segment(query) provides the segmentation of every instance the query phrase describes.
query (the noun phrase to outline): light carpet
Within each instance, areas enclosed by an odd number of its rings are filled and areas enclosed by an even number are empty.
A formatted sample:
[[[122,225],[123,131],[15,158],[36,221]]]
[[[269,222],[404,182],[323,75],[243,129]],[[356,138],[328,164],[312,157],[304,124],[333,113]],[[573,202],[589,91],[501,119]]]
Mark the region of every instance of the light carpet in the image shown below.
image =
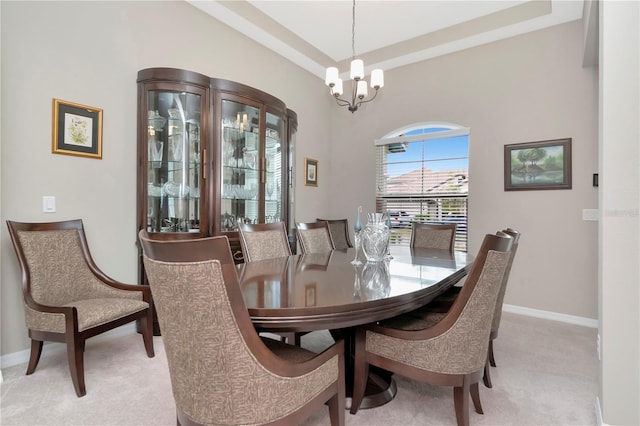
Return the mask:
[[[176,425],[175,410],[166,359],[161,337],[154,337],[156,356],[148,359],[139,334],[132,334],[103,340],[88,340],[85,352],[85,378],[87,395],[79,399],[76,395],[70,378],[65,352],[58,351],[42,358],[34,374],[25,376],[26,364],[4,369],[0,397],[0,425]],[[597,392],[596,329],[508,313],[504,313],[498,338],[493,342],[498,368],[491,368],[492,390],[480,385],[480,395],[485,415],[476,414],[471,403],[470,420],[471,425],[596,425],[595,404]],[[452,388],[432,386],[394,375],[398,388],[396,399],[381,407],[360,411],[355,415],[346,414],[346,425],[369,425],[456,425]],[[320,350],[332,342],[327,332],[315,332],[302,337],[302,345],[313,350]],[[328,409],[324,407],[305,422],[304,426],[329,425]]]

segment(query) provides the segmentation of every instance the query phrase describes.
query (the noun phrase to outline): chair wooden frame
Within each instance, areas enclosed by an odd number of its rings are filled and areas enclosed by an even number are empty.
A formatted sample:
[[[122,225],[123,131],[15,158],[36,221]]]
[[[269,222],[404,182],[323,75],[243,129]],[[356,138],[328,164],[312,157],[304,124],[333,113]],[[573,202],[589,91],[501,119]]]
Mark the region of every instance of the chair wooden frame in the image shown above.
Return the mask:
[[[80,397],[86,395],[86,389],[84,375],[84,357],[85,341],[92,337],[134,321],[140,320],[140,327],[145,348],[149,357],[154,357],[153,336],[153,304],[150,289],[146,286],[127,284],[114,280],[101,271],[95,263],[90,253],[85,234],[82,219],[57,222],[29,223],[12,221],[7,221],[12,242],[17,255],[22,274],[21,279],[25,309],[29,309],[38,313],[64,315],[64,332],[47,331],[29,328],[28,333],[31,340],[30,357],[26,373],[28,376],[34,372],[39,362],[42,351],[44,341],[66,343],[68,362],[72,380],[76,393]],[[140,293],[142,300],[148,304],[148,308],[96,326],[79,331],[79,323],[78,310],[75,306],[54,306],[42,304],[35,300],[31,291],[32,261],[27,258],[19,235],[24,232],[36,232],[59,231],[64,230],[76,230],[86,266],[97,280],[109,288]]]
[[[322,366],[334,357],[338,356],[338,376],[336,381],[322,391],[301,408],[273,422],[266,424],[282,425],[299,424],[325,404],[329,406],[331,425],[344,425],[345,407],[344,355],[344,342],[340,341],[308,360],[300,362],[292,362],[278,356],[267,347],[256,331],[249,316],[238,281],[236,269],[226,236],[210,237],[193,240],[161,241],[149,239],[146,231],[142,230],[139,235],[145,258],[155,261],[170,262],[204,262],[214,260],[220,262],[225,287],[230,307],[243,340],[255,359],[273,375],[293,379],[302,377]],[[177,404],[177,423],[183,426],[202,425],[194,420]],[[159,312],[159,320],[163,320]],[[216,419],[206,419],[212,422]]]
[[[273,223],[245,224],[239,224],[239,233],[241,248],[244,255],[245,262],[256,260],[256,255],[251,253],[250,244],[247,240],[247,234],[256,232],[273,231],[278,231],[282,239],[281,243],[285,246],[286,255],[292,255],[288,239],[286,226],[284,222],[275,222]]]
[[[504,299],[512,265],[518,248],[519,240],[521,235],[518,231],[508,228],[502,231],[502,232],[512,237],[513,241],[510,257],[500,290],[498,294],[489,341],[487,362],[483,377],[483,382],[487,388],[492,388],[489,365],[496,368],[493,346],[493,341],[498,337],[498,333],[501,320]]]
[[[340,245],[336,242],[340,240],[332,231],[331,233],[334,243],[335,248],[339,250],[344,250],[349,248],[353,248],[350,238],[349,231],[348,219],[325,219],[317,218],[316,221],[318,222],[325,221],[329,223],[330,231],[335,230],[339,227],[343,229],[344,237],[346,243],[346,247],[338,246]]]
[[[430,223],[412,222],[412,230],[410,242],[410,246],[414,248],[442,248],[440,247],[426,247],[418,244],[418,239],[417,234],[421,232],[427,232],[432,231],[435,233],[451,232],[451,236],[448,249],[452,252],[454,251],[456,231],[457,225],[454,223]]]
[[[311,231],[320,229],[324,229],[326,231],[326,235],[330,243],[331,249],[326,251],[330,251],[336,248],[332,237],[328,221],[319,221],[321,222],[300,223],[296,223],[296,236],[301,255],[304,254],[314,253],[313,247],[309,246],[309,242],[302,234],[306,231]]]
[[[473,402],[476,412],[483,414],[480,400],[478,383],[483,375],[486,358],[478,368],[465,374],[450,374],[432,371],[414,366],[370,352],[366,349],[367,333],[371,332],[392,338],[408,341],[415,341],[435,339],[445,335],[457,322],[474,292],[475,287],[484,272],[484,267],[491,251],[500,252],[504,255],[511,250],[512,238],[502,232],[495,235],[486,235],[469,274],[465,285],[448,312],[441,320],[431,327],[418,330],[406,330],[381,326],[376,324],[370,324],[358,327],[356,331],[355,344],[355,365],[353,398],[350,413],[355,414],[358,410],[364,394],[366,386],[369,366],[373,365],[409,378],[443,386],[454,386],[454,404],[458,425],[469,425],[469,393]],[[487,333],[486,337],[478,336],[479,341],[487,339],[490,331],[490,319],[485,328]],[[500,286],[495,282],[494,287],[493,299],[495,303]],[[486,348],[478,348],[486,353]]]

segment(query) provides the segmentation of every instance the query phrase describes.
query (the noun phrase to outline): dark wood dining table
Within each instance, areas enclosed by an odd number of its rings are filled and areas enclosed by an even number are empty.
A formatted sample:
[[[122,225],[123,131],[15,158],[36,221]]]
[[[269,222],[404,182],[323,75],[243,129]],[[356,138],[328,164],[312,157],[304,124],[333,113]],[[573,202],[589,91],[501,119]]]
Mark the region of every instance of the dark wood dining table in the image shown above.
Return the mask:
[[[253,262],[238,265],[238,274],[245,302],[256,329],[262,332],[307,332],[317,330],[330,330],[334,338],[345,338],[346,387],[347,397],[351,396],[353,358],[353,338],[355,326],[383,320],[415,309],[425,305],[462,279],[468,272],[473,262],[473,256],[465,252],[427,249],[411,249],[406,246],[391,246],[389,259],[379,262],[368,262],[360,255],[361,265],[354,265],[355,249],[337,250],[327,253],[296,255]],[[395,383],[388,372],[372,370],[366,397],[361,408],[370,408],[384,404],[395,396]]]

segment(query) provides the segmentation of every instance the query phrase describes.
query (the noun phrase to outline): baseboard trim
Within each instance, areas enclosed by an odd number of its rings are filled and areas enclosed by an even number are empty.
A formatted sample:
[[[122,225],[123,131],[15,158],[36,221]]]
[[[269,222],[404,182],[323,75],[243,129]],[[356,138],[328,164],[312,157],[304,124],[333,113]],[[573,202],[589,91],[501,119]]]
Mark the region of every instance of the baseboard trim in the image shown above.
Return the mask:
[[[110,340],[119,337],[136,333],[136,323],[131,323],[110,331],[94,337],[94,338],[87,340],[87,345],[91,344],[91,342],[104,341]],[[29,362],[30,349],[27,349],[22,351],[6,354],[0,358],[0,368],[6,368]],[[43,347],[41,358],[55,354],[62,353],[66,353],[66,345],[62,343],[50,342],[46,342]]]
[[[539,310],[520,306],[504,304],[503,307],[503,311],[528,316],[557,321],[577,325],[593,328],[598,328],[598,321],[595,319],[564,314],[548,311]]]

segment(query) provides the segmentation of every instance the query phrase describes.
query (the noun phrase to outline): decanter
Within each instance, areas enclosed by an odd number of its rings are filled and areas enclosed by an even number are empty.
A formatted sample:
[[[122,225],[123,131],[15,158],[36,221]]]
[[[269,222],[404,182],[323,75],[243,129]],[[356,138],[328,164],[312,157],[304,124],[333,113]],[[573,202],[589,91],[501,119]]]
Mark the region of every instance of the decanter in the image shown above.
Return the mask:
[[[390,235],[390,230],[386,223],[382,213],[367,213],[368,222],[361,232],[361,238],[362,250],[368,262],[377,262],[385,259],[388,247]]]

